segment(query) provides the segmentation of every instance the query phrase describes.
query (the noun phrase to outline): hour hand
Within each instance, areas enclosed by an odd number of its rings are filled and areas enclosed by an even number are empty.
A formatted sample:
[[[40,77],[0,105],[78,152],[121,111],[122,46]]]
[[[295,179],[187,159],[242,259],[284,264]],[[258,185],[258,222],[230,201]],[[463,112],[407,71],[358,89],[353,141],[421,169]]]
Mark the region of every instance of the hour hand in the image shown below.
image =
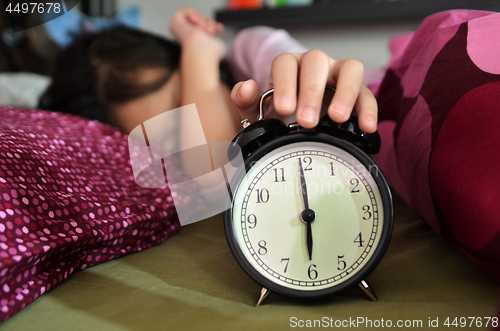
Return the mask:
[[[312,232],[311,222],[307,222],[307,245],[309,257],[309,260],[312,260],[312,251],[313,247]]]
[[[315,214],[313,210],[309,209],[305,209],[301,214],[301,220],[305,223],[306,223],[307,228],[306,239],[307,250],[308,249],[309,260],[312,260],[313,240],[312,235],[312,228],[311,224],[315,219]]]

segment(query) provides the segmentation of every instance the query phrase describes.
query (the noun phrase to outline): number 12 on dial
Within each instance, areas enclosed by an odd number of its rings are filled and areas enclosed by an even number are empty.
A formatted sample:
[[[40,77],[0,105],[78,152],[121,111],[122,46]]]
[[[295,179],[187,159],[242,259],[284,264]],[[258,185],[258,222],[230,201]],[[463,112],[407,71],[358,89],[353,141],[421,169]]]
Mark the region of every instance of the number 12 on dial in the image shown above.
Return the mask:
[[[246,162],[246,169],[237,174],[232,206],[226,213],[226,233],[230,247],[240,265],[253,279],[271,291],[298,298],[313,298],[331,295],[360,282],[379,262],[387,247],[392,229],[392,200],[385,180],[373,161],[359,149],[338,139],[325,135],[296,134],[278,139],[250,157]]]

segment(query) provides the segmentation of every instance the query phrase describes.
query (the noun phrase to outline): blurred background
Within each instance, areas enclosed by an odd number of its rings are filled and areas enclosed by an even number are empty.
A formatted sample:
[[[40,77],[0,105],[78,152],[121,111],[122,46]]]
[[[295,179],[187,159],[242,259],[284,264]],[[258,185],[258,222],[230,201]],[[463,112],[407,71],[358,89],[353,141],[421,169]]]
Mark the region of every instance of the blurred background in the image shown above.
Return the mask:
[[[50,75],[58,50],[71,43],[71,35],[86,30],[96,30],[119,23],[139,28],[163,36],[172,37],[168,30],[169,20],[179,7],[189,6],[210,17],[215,18],[225,24],[226,28],[222,37],[229,45],[238,31],[245,27],[255,25],[268,25],[285,29],[308,48],[319,48],[335,59],[355,58],[363,62],[366,68],[382,68],[389,60],[388,44],[391,38],[398,34],[413,31],[425,16],[442,10],[460,8],[492,10],[496,11],[500,10],[500,1],[496,0],[295,0],[92,0],[77,0],[51,1],[63,5],[64,11],[54,16],[43,14],[24,14],[19,11],[15,12],[12,7],[7,11],[9,5],[20,1],[0,0],[2,11],[0,18],[1,39],[0,46],[0,72],[27,72],[45,75]]]
[[[268,25],[285,29],[295,38],[308,48],[319,48],[335,59],[355,58],[361,61],[368,67],[376,67],[383,66],[389,58],[387,46],[389,39],[396,34],[415,30],[422,18],[380,20],[324,20],[319,22],[315,20],[319,13],[325,13],[324,8],[331,8],[332,12],[325,14],[332,17],[338,4],[348,2],[356,6],[363,4],[364,0],[334,0],[329,2],[317,3],[289,0],[290,4],[287,9],[287,1],[275,0],[278,6],[273,6],[271,1],[260,1],[194,0],[140,0],[141,15],[140,26],[149,31],[168,36],[167,25],[170,17],[180,6],[190,6],[210,17],[219,17],[226,27],[223,37],[229,43],[240,28],[252,25]],[[116,0],[117,10],[123,10],[128,6],[139,2],[132,0]],[[304,9],[312,6],[320,7],[317,13],[304,13]],[[230,8],[234,8],[237,13],[231,17]],[[362,17],[363,8],[359,8],[359,13]],[[270,9],[258,9],[259,5]],[[265,15],[269,19],[258,19]],[[294,17],[288,13],[292,10]],[[253,5],[258,8],[252,10]],[[406,2],[410,0],[401,0]]]

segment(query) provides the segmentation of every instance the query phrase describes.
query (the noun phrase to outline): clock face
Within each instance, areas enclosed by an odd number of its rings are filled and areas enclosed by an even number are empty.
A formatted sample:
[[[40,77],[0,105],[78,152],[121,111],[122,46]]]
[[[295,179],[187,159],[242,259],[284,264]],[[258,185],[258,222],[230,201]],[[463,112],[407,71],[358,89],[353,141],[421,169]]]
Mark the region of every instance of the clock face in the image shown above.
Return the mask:
[[[230,218],[233,244],[238,252],[237,257],[245,270],[256,277],[263,286],[278,292],[310,292],[305,296],[313,296],[312,292],[326,292],[330,289],[338,287],[356,276],[376,259],[380,259],[384,251],[377,250],[381,243],[381,238],[388,238],[384,222],[384,204],[377,180],[370,172],[378,175],[378,169],[373,163],[373,169],[345,150],[334,145],[316,141],[303,141],[286,144],[267,153],[254,164],[240,182],[233,197],[233,205]]]

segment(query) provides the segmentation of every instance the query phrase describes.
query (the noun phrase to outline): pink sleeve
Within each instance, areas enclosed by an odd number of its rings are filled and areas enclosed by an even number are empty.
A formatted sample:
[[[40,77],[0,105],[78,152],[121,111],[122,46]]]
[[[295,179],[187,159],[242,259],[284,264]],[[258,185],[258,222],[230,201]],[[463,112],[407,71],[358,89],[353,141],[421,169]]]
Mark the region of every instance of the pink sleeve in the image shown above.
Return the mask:
[[[253,79],[258,83],[260,92],[264,92],[268,87],[272,61],[277,55],[287,52],[301,53],[308,50],[285,31],[263,26],[259,26],[245,29],[238,33],[233,43],[232,49],[229,58],[233,72],[237,81]]]

